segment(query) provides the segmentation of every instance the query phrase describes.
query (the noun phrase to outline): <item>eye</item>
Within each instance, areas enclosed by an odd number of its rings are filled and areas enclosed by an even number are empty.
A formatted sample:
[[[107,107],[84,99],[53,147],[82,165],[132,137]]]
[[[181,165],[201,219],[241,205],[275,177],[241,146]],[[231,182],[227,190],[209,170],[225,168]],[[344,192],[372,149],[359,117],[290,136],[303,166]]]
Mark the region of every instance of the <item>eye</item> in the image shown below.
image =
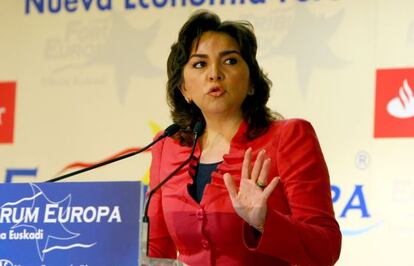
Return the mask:
[[[224,63],[228,65],[233,65],[237,63],[239,61],[235,58],[229,58],[225,59]]]
[[[202,61],[198,61],[192,64],[193,68],[200,69],[204,67],[205,65],[206,67],[206,62]]]

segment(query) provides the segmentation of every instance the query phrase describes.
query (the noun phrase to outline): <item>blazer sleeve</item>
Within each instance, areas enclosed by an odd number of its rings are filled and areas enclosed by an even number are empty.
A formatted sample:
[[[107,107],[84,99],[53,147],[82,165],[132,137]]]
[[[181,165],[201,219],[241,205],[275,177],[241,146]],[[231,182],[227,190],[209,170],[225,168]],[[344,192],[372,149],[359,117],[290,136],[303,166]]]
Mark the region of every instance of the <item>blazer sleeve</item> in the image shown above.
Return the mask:
[[[176,259],[177,255],[176,248],[170,236],[164,219],[162,203],[162,191],[160,189],[152,196],[148,211],[149,223],[149,257],[160,258],[169,258]],[[160,181],[164,177],[160,177],[160,170],[162,163],[162,154],[165,141],[164,139],[152,147],[151,151],[152,155],[152,160],[150,170],[150,189],[153,189]]]
[[[341,235],[339,226],[335,219],[332,203],[329,176],[328,171],[315,131],[309,122],[297,119],[288,121],[283,127],[276,157],[280,178],[280,185],[286,197],[291,211],[289,215],[283,214],[269,206],[265,221],[263,234],[255,238],[251,227],[245,224],[243,229],[245,243],[249,249],[280,258],[294,265],[302,266],[306,265],[323,266],[333,265],[338,260],[341,247]]]

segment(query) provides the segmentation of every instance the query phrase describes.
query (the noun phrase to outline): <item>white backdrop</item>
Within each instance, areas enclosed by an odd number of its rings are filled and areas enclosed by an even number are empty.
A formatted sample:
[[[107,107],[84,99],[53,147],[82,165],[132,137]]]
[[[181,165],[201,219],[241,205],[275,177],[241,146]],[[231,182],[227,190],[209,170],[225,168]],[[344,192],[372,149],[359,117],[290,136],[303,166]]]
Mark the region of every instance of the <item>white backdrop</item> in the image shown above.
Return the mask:
[[[157,130],[171,124],[165,99],[166,61],[170,46],[176,38],[181,25],[196,8],[212,9],[225,19],[247,19],[254,24],[259,43],[259,61],[274,83],[269,106],[289,118],[300,117],[310,120],[317,131],[331,174],[335,210],[344,235],[342,253],[338,265],[414,265],[411,255],[414,236],[414,178],[413,174],[414,122],[414,2],[410,0],[307,0],[209,0],[171,0],[80,1],[2,0],[0,4],[0,134],[0,182],[40,182],[56,176],[62,169],[77,170],[76,162],[91,163],[99,161],[131,148],[142,146],[151,140]],[[101,180],[147,180],[150,157],[148,153],[70,179],[70,181]],[[395,110],[387,109],[388,103],[395,99]],[[394,112],[402,112],[407,117],[398,119]]]

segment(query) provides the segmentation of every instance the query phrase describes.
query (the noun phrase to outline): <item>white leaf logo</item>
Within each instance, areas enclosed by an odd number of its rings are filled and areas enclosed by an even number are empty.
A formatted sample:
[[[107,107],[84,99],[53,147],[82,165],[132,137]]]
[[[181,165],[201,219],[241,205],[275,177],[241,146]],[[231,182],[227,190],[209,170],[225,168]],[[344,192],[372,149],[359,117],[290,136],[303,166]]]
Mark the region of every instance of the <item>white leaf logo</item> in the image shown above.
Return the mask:
[[[387,110],[390,115],[401,119],[414,117],[414,99],[413,92],[408,83],[407,79],[406,78],[403,82],[403,86],[399,89],[399,96],[394,98],[389,102],[387,106]]]
[[[14,265],[10,260],[4,259],[0,259],[0,266],[14,266]]]

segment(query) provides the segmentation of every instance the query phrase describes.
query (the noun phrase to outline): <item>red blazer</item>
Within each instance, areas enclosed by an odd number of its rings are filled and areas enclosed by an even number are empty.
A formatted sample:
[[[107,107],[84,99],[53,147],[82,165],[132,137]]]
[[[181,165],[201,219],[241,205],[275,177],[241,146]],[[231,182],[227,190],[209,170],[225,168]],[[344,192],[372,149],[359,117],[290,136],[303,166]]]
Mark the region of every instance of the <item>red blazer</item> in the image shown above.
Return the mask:
[[[193,168],[187,165],[162,187],[153,197],[149,207],[150,230],[149,243],[149,256],[154,257],[176,258],[177,252],[179,260],[189,265],[313,265],[317,266],[332,265],[339,259],[341,243],[341,235],[338,224],[335,219],[332,203],[328,170],[315,133],[310,123],[298,119],[273,121],[267,133],[253,140],[247,140],[244,135],[248,124],[242,123],[238,131],[231,141],[229,154],[223,156],[223,161],[212,175],[211,183],[206,186],[200,205],[189,195],[187,187],[192,183]],[[267,155],[272,158],[269,179],[280,175],[280,182],[268,200],[268,208],[263,234],[258,233],[246,223],[235,213],[222,177],[224,173],[229,172],[235,180],[237,186],[240,181],[241,167],[245,150],[252,146],[254,160],[261,149],[265,149]],[[168,137],[154,146],[150,176],[150,188],[155,186],[189,156],[191,148],[181,145],[175,140]],[[201,151],[199,144],[195,151],[195,156],[199,158]]]

